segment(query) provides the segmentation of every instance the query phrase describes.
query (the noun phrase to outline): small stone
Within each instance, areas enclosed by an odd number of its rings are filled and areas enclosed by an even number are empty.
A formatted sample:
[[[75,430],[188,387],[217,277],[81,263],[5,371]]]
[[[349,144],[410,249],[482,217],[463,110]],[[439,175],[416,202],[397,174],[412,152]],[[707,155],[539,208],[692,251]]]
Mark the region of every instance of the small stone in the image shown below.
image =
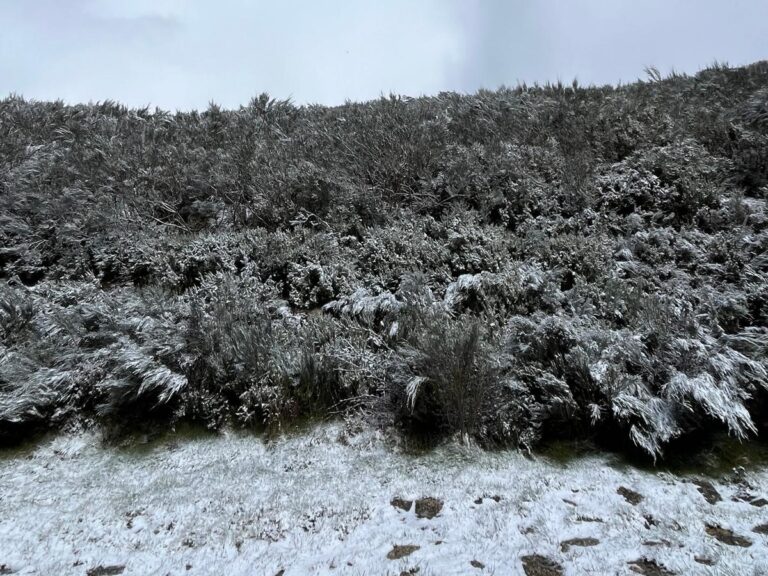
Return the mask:
[[[541,555],[535,554],[521,557],[523,568],[526,576],[563,576],[563,570],[562,566],[553,560]]]
[[[694,556],[694,559],[697,563],[709,566],[713,566],[716,562],[714,560],[706,557],[700,556]]]
[[[392,550],[387,554],[387,558],[391,560],[399,559],[410,555],[414,552],[420,548],[420,546],[414,545],[394,545]]]
[[[617,489],[617,494],[621,495],[628,502],[633,506],[639,504],[644,498],[641,494],[630,489],[622,486]]]
[[[560,546],[562,552],[567,552],[572,546],[589,547],[598,545],[600,542],[597,538],[587,537],[585,538],[575,538],[571,539],[561,542]]]
[[[635,561],[629,562],[630,568],[633,572],[646,576],[674,576],[676,573],[669,570],[652,560],[644,559],[640,559]]]
[[[474,504],[479,505],[483,503],[483,499],[482,497],[478,497],[475,501],[474,499]]]
[[[697,486],[699,492],[709,504],[713,505],[723,500],[721,496],[711,482],[704,480],[695,480],[691,482]]]
[[[413,503],[411,500],[406,500],[398,497],[394,497],[390,503],[393,507],[398,508],[406,512],[410,510]]]
[[[482,562],[473,559],[473,560],[470,561],[471,566],[473,566],[475,568],[481,569],[485,568],[485,566]]]
[[[416,500],[415,507],[415,513],[418,518],[432,519],[442,510],[443,502],[437,498],[427,497]]]
[[[731,530],[714,525],[706,524],[705,529],[706,533],[715,538],[722,543],[733,546],[748,547],[752,545],[751,541],[744,537],[736,534]]]

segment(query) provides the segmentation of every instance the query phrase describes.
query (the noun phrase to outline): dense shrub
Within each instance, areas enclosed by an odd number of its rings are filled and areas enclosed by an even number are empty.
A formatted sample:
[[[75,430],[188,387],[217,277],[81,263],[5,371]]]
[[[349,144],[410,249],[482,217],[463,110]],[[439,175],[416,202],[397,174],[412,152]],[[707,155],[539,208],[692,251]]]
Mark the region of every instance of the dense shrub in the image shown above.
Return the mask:
[[[181,419],[275,431],[305,419],[357,413],[375,424],[439,439],[454,435],[492,445],[533,446],[554,436],[620,438],[657,458],[668,442],[696,431],[722,428],[743,439],[760,432],[768,400],[768,257],[768,127],[766,123],[767,63],[738,68],[716,65],[692,77],[677,75],[618,87],[530,86],[419,98],[392,97],[334,107],[298,106],[261,95],[239,109],[178,112],[132,110],[111,102],[75,106],[12,97],[0,100],[0,440],[21,440],[35,430],[71,424],[158,428]]]

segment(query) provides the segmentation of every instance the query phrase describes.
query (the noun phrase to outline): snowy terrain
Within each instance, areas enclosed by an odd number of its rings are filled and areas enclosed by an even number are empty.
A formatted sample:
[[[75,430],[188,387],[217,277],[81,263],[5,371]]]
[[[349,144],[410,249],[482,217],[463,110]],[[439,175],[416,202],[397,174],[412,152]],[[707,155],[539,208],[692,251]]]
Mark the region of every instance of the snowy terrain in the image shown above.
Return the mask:
[[[754,529],[768,522],[768,506],[761,506],[768,495],[768,471],[750,470],[697,486],[692,478],[628,467],[604,455],[574,459],[564,464],[542,457],[528,458],[512,450],[494,453],[452,445],[418,456],[404,454],[368,431],[350,435],[341,424],[329,424],[299,435],[270,442],[236,433],[191,438],[168,436],[139,448],[104,447],[96,435],[60,436],[19,452],[0,453],[0,573],[105,575],[110,574],[229,574],[233,575],[382,574],[523,574],[526,556],[530,575],[565,574],[768,574],[768,536]],[[416,506],[393,506],[392,499],[414,500],[426,496],[444,503],[434,518],[418,517]]]

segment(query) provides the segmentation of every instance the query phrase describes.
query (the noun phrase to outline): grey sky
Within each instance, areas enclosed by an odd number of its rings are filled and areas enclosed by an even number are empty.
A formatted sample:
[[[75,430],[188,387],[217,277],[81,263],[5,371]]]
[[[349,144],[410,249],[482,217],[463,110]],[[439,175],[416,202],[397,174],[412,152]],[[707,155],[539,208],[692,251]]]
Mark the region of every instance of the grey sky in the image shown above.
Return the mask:
[[[472,91],[525,82],[579,79],[582,84],[628,82],[644,76],[644,66],[692,73],[716,60],[736,65],[768,58],[768,1],[764,0],[311,0],[260,1],[256,0],[0,0],[0,97],[13,92],[35,99],[63,99],[68,102],[113,99],[133,106],[154,105],[172,109],[205,108],[210,100],[232,108],[265,91],[278,98],[291,97],[295,102],[333,104],[376,97],[391,92],[411,95],[430,94],[445,90]]]

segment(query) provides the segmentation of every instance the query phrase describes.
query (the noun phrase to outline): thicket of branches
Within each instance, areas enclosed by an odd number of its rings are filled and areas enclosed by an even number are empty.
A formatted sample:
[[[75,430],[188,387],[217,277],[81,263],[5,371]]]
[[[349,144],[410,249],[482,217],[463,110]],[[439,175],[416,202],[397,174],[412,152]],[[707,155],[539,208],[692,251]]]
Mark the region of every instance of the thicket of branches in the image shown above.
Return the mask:
[[[618,87],[538,86],[419,98],[392,97],[335,107],[297,106],[262,95],[238,110],[209,109],[188,113],[128,109],[114,102],[75,106],[10,97],[0,103],[0,439],[7,441],[69,423],[164,426],[183,418],[215,427],[237,425],[273,430],[309,417],[355,414],[411,434],[470,436],[488,445],[534,446],[543,439],[559,436],[621,436],[656,458],[668,442],[696,431],[721,427],[742,438],[753,437],[765,423],[768,375],[768,62],[737,69],[717,64],[693,76],[649,74],[649,80]]]

